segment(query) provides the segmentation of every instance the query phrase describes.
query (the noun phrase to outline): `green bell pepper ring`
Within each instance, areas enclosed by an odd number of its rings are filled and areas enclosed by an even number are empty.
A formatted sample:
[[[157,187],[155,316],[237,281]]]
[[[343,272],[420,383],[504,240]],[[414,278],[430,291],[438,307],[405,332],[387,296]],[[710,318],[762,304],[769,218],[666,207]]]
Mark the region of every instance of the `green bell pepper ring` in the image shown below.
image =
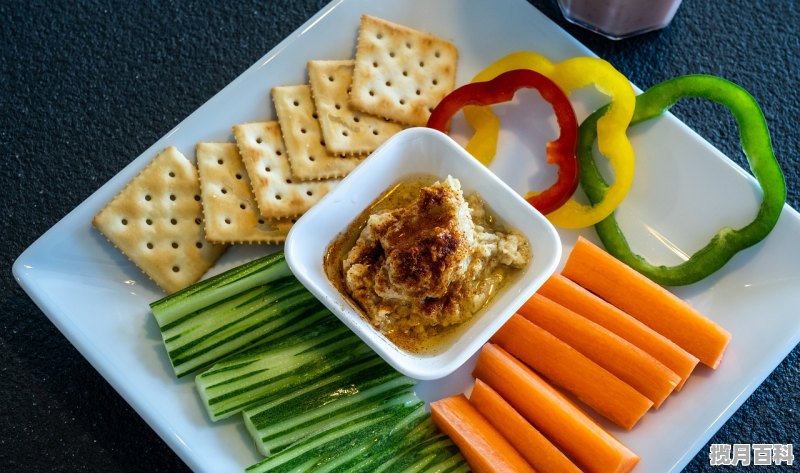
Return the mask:
[[[631,126],[661,115],[681,98],[688,97],[704,98],[725,106],[731,111],[738,125],[742,147],[750,168],[762,190],[762,199],[757,215],[751,223],[739,229],[724,227],[717,232],[706,245],[684,262],[675,266],[654,265],[632,251],[613,214],[596,224],[595,228],[603,244],[610,253],[658,284],[669,286],[689,285],[703,279],[721,268],[738,252],[759,242],[767,236],[777,223],[786,199],[786,187],[782,170],[774,155],[767,124],[758,103],[746,90],[722,78],[705,75],[688,75],[674,78],[656,85],[638,96]],[[600,108],[580,125],[578,149],[580,184],[590,201],[597,202],[603,199],[609,186],[599,172],[593,157],[592,147],[597,135],[596,123],[606,110]]]

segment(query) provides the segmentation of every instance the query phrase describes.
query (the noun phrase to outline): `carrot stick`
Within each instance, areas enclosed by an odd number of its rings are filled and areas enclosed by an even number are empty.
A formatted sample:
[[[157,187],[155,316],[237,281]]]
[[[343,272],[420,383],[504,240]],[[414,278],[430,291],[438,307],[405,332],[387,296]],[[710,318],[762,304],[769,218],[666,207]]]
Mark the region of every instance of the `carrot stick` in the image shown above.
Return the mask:
[[[576,466],[542,434],[534,427],[494,390],[481,380],[477,379],[471,393],[469,401],[517,450],[536,470],[545,473],[580,473],[580,469]]]
[[[600,414],[623,428],[630,430],[653,405],[652,401],[602,367],[550,333],[516,313],[492,338],[491,342],[500,346],[553,384],[566,390]]]
[[[696,357],[704,364],[712,368],[717,368],[731,337],[730,333],[694,309],[689,304],[634,270],[584,238],[579,238],[568,258],[562,274],[636,318],[671,340]]]
[[[630,342],[651,355],[682,378],[675,390],[680,390],[697,364],[699,360],[670,340],[641,322],[560,274],[556,273],[551,276],[541,287],[537,292],[551,300],[558,303],[607,329]]]
[[[476,473],[487,472],[519,472],[523,473],[535,471],[504,437],[470,404],[465,395],[459,395],[431,402],[430,406],[433,421],[458,447],[470,466]]]
[[[651,400],[657,408],[675,388],[680,381],[680,377],[650,355],[629,342],[609,331],[603,327],[538,294],[534,294],[518,311],[520,315],[531,321],[583,354],[628,384]]]
[[[636,464],[640,458],[606,431],[559,392],[503,349],[487,342],[482,349],[473,372],[474,377],[482,380],[495,390],[536,428],[577,464],[581,468],[589,473],[604,473],[629,472]]]

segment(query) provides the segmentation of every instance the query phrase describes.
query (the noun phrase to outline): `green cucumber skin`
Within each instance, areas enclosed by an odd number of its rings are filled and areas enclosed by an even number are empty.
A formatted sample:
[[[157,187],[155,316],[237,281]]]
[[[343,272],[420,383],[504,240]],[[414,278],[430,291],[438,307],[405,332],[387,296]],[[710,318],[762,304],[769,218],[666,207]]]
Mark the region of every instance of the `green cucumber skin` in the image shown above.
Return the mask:
[[[269,400],[280,394],[281,390],[301,389],[307,384],[313,383],[313,379],[308,379],[314,376],[324,376],[343,366],[350,359],[351,355],[343,355],[339,354],[322,357],[307,363],[296,370],[285,374],[276,379],[264,381],[248,387],[247,392],[237,393],[237,398],[218,409],[211,409],[212,420],[223,419],[266,400]],[[350,345],[349,349],[356,350],[362,347],[357,345]]]
[[[305,386],[265,402],[260,402],[244,411],[243,415],[246,427],[258,449],[265,456],[269,456],[271,452],[267,451],[260,439],[265,429],[271,425],[264,419],[269,419],[270,413],[262,414],[269,411],[288,402],[304,402],[299,398],[312,399],[316,396],[329,396],[331,392],[336,392],[340,386],[352,386],[360,380],[368,377],[378,368],[380,374],[387,369],[392,370],[383,360],[372,352],[367,352],[357,357],[343,370],[336,372]]]
[[[342,406],[344,402],[358,403],[355,399],[365,396],[370,396],[373,389],[382,391],[393,386],[397,389],[409,388],[414,385],[414,381],[401,375],[393,370],[376,376],[369,371],[380,371],[376,369],[360,373],[366,381],[360,383],[340,384],[335,388],[325,393],[313,393],[317,396],[304,396],[282,404],[259,414],[256,425],[275,429],[285,423],[294,423],[299,418],[311,412],[317,412]],[[386,369],[381,367],[381,371]]]
[[[377,391],[367,390],[352,397],[309,412],[299,424],[278,425],[270,432],[259,439],[264,445],[264,449],[274,453],[278,453],[296,441],[319,430],[329,430],[334,428],[339,424],[368,414],[375,411],[382,410],[386,404],[398,399],[408,398],[411,384],[394,382],[379,386]],[[396,381],[403,381],[402,378]]]
[[[321,380],[304,390],[293,391],[286,396],[274,400],[268,403],[263,403],[247,410],[244,414],[254,427],[262,427],[271,417],[270,411],[277,406],[308,402],[307,400],[334,395],[341,389],[348,389],[363,379],[370,379],[374,376],[381,376],[387,372],[395,372],[379,356],[372,354],[368,354],[361,358],[354,360],[353,364],[341,371]]]
[[[287,332],[287,336],[280,337],[267,343],[255,343],[234,354],[216,363],[198,376],[205,380],[211,380],[207,383],[212,385],[217,383],[210,381],[218,377],[223,380],[228,380],[230,376],[224,373],[234,368],[255,363],[268,357],[281,357],[304,350],[300,345],[311,346],[318,344],[320,340],[324,340],[331,337],[331,333],[346,333],[344,327],[333,316],[329,317],[329,312],[325,309],[319,310],[315,305],[309,312],[302,306],[298,306],[289,318],[301,317],[316,320],[315,324],[302,330],[295,330]]]
[[[291,275],[283,253],[279,252],[255,260],[231,269],[220,274],[194,284],[150,304],[152,310],[160,326],[170,323],[174,318],[179,317],[256,286],[265,284],[277,279]]]
[[[289,448],[258,463],[246,469],[248,473],[270,472],[279,473],[294,471],[314,471],[325,464],[334,461],[345,452],[362,442],[364,438],[373,438],[379,436],[423,404],[420,401],[410,406],[403,405],[391,408],[380,415],[369,419],[360,421],[333,432],[323,432],[297,442]],[[311,468],[300,470],[295,467],[309,463],[309,457],[317,460]]]
[[[462,458],[462,462],[458,465],[442,473],[464,473],[471,472],[471,469],[469,465],[464,458],[463,460]]]
[[[292,285],[299,285],[299,281],[292,277],[286,277],[261,285],[253,287],[225,298],[221,299],[175,318],[170,321],[159,326],[166,341],[170,341],[182,335],[186,330],[185,326],[193,319],[201,319],[196,325],[200,325],[211,317],[207,314],[212,314],[244,311],[247,304],[252,304],[256,307],[264,305],[263,297]]]
[[[459,452],[446,460],[428,469],[425,473],[461,473],[470,471],[470,468],[464,457]]]
[[[460,467],[462,463],[465,463],[465,459],[461,455],[459,450],[453,445],[453,446],[442,449],[435,453],[434,458],[429,461],[420,471],[424,473],[444,473],[450,470]]]
[[[266,372],[266,368],[256,368],[245,366],[226,374],[227,380],[221,376],[215,376],[210,380],[205,376],[208,372],[197,375],[196,380],[199,391],[212,419],[217,420],[228,417],[243,410],[273,399],[295,389],[301,389],[307,385],[313,384],[316,376],[325,376],[345,366],[354,359],[369,351],[368,347],[355,336],[342,338],[343,333],[335,333],[340,339],[329,346],[310,351],[306,350],[296,361],[283,366],[283,370],[274,374]],[[214,370],[219,371],[215,364]],[[238,380],[231,383],[230,379]]]
[[[412,412],[396,425],[379,440],[373,442],[358,455],[330,470],[330,473],[370,473],[375,470],[375,466],[383,463],[394,457],[397,453],[404,450],[417,443],[431,432],[422,425],[430,418],[422,405],[416,410]]]
[[[443,449],[450,449],[456,447],[448,437],[435,431],[421,441],[411,445],[403,451],[399,453],[391,460],[377,467],[374,471],[375,473],[384,472],[400,472],[416,464],[420,460]]]
[[[270,337],[270,332],[287,329],[287,319],[299,315],[298,311],[304,312],[319,307],[319,303],[300,284],[280,288],[264,301],[264,305],[249,313],[243,314],[223,314],[234,320],[225,320],[215,314],[207,314],[209,318],[218,324],[214,329],[192,340],[184,339],[181,346],[165,341],[170,359],[177,376],[181,377],[208,367],[228,356],[246,349],[252,344],[264,342],[259,337]]]
[[[349,426],[359,423],[364,420],[382,417],[388,413],[397,413],[392,421],[398,421],[410,407],[422,406],[422,402],[408,390],[375,402],[361,410],[348,412],[319,423],[318,428],[304,432],[289,443],[276,450],[275,455],[280,455],[281,452],[290,448],[296,443],[311,439],[323,437],[345,430]],[[379,440],[387,430],[391,428],[391,423],[385,423],[380,433],[370,436],[362,436],[354,439],[348,451],[329,450],[333,456],[325,460],[320,460],[315,466],[315,471],[320,470],[329,471],[341,463],[345,463]]]
[[[297,357],[311,348],[316,347],[324,348],[330,340],[337,342],[336,337],[344,334],[344,338],[337,341],[352,340],[345,327],[335,323],[336,321],[325,318],[313,327],[289,337],[285,337],[270,344],[244,350],[229,357],[215,364],[198,376],[198,381],[207,389],[229,383],[238,376],[246,375],[249,371],[249,367],[263,364],[267,369],[276,370],[297,364]]]

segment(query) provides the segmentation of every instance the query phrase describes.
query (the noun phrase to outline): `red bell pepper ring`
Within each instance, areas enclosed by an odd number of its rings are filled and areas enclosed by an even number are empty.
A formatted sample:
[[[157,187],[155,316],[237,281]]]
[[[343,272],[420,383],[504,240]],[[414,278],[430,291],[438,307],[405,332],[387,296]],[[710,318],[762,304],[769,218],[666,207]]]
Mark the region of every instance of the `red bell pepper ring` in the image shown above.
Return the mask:
[[[553,107],[560,130],[559,138],[548,143],[546,147],[547,163],[558,165],[558,177],[556,182],[547,189],[528,198],[528,202],[544,215],[557,209],[567,202],[578,186],[578,163],[576,155],[577,139],[577,120],[572,106],[564,92],[551,80],[539,73],[528,69],[518,69],[503,73],[488,81],[467,84],[456,89],[440,101],[429,117],[427,126],[445,133],[448,123],[454,114],[465,106],[474,105],[485,106],[510,101],[518,90],[524,88],[534,88]]]

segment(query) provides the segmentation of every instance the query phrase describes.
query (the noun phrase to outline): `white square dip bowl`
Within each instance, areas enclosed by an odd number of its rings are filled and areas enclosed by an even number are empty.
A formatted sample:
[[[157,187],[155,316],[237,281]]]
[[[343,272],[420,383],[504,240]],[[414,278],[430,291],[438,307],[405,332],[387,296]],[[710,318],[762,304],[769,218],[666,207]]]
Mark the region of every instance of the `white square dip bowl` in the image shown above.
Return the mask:
[[[379,355],[397,370],[410,377],[421,380],[438,379],[450,374],[468,360],[555,271],[561,255],[561,241],[555,229],[546,218],[447,135],[428,128],[410,128],[390,138],[296,223],[287,237],[285,254],[292,272],[313,294]],[[349,298],[339,292],[326,276],[323,259],[331,243],[374,201],[398,182],[420,175],[430,175],[443,179],[450,175],[459,180],[465,196],[477,192],[500,222],[508,228],[517,230],[528,238],[533,256],[529,264],[514,277],[469,321],[458,326],[433,349],[420,353],[412,353],[399,348],[362,317],[360,308]]]

